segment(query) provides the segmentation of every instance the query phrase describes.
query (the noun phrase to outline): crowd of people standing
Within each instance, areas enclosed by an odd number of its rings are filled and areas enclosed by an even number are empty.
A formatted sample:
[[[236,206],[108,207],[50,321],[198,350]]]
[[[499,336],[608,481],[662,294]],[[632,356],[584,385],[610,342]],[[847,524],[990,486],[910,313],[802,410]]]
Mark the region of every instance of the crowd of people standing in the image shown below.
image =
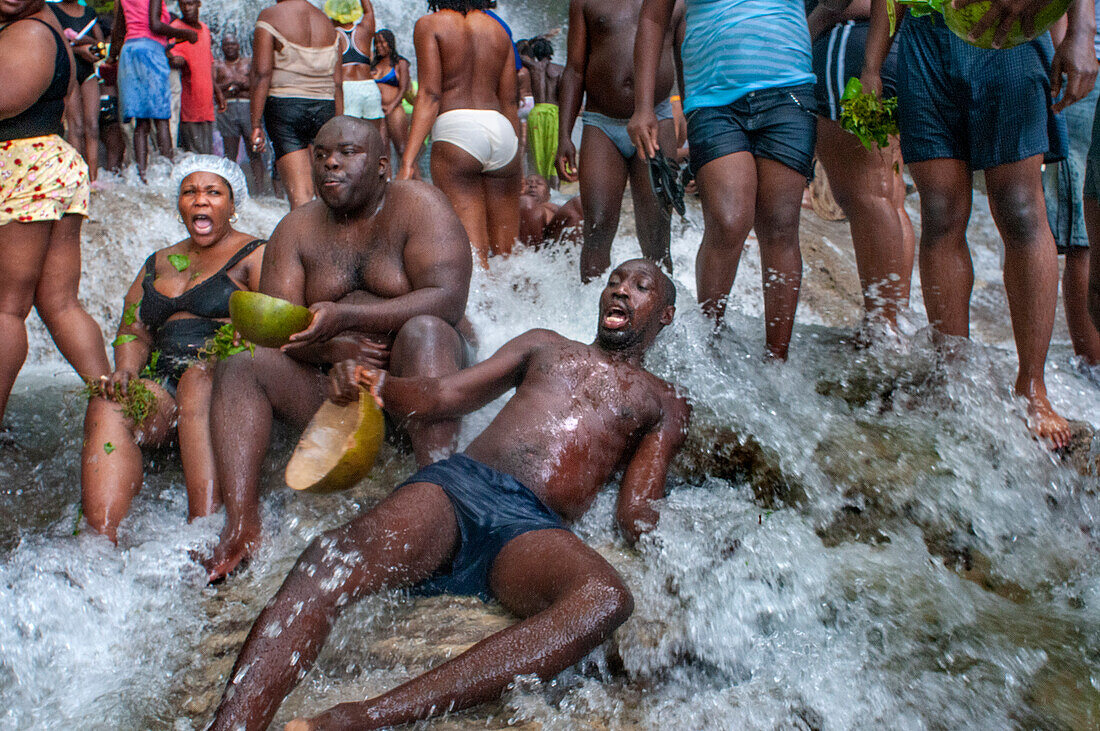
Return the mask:
[[[32,306],[90,390],[82,458],[83,505],[90,527],[114,540],[142,481],[142,446],[179,442],[192,518],[226,509],[220,541],[203,562],[212,581],[232,573],[260,544],[259,478],[275,418],[303,427],[327,398],[351,402],[365,386],[407,435],[420,470],[379,506],[313,543],[259,619],[242,652],[213,727],[264,727],[300,676],[295,661],[249,675],[260,659],[314,658],[346,598],[399,585],[500,598],[523,621],[387,695],[327,711],[322,722],[387,726],[495,697],[520,673],[552,675],[580,659],[630,614],[631,598],[616,571],[564,527],[588,508],[597,489],[624,464],[617,516],[629,541],[655,526],[668,465],[685,438],[690,408],[673,387],[644,371],[642,356],[676,311],[670,251],[672,209],[682,210],[685,183],[698,194],[704,227],[696,261],[697,303],[719,331],[745,242],[754,230],[762,260],[765,360],[787,360],[803,277],[799,232],[806,186],[819,160],[849,221],[865,306],[861,341],[896,340],[916,258],[930,325],[941,335],[967,337],[974,274],[966,237],[975,173],[980,170],[1005,251],[1004,280],[1019,363],[1015,392],[1027,402],[1028,428],[1055,449],[1067,445],[1070,428],[1047,398],[1044,374],[1058,294],[1057,246],[1066,250],[1065,303],[1074,350],[1087,366],[1100,366],[1100,257],[1088,257],[1089,240],[1100,241],[1100,136],[1094,87],[1100,49],[1096,4],[1077,0],[1051,32],[1008,49],[975,47],[933,15],[901,18],[895,40],[886,0],[570,0],[564,65],[553,62],[552,34],[516,41],[491,0],[430,0],[412,35],[413,59],[391,29],[378,29],[371,0],[279,0],[258,13],[248,57],[234,34],[221,35],[219,58],[199,0],[179,0],[177,18],[163,0],[119,0],[108,18],[72,0],[0,0],[0,342],[0,418],[27,351],[25,320]],[[542,330],[525,333],[480,363],[465,309],[473,267],[553,239],[579,243],[579,282],[606,276],[628,184],[642,257],[612,269],[601,297],[597,339],[585,345]],[[163,158],[193,152],[174,167],[173,195],[188,236],[137,266],[108,362],[101,329],[79,304],[80,233],[100,159],[116,171],[124,162],[123,124],[130,124],[133,162],[145,180],[152,139]],[[198,356],[228,320],[228,297],[239,289],[264,292],[310,308],[313,320],[285,346],[232,355],[214,367]],[[877,97],[897,97],[899,133],[874,149],[841,127],[842,99],[851,78]],[[266,193],[269,179],[284,189],[291,208],[267,241],[233,227],[248,193]],[[460,418],[516,387],[516,395],[466,451],[455,455]],[[986,21],[999,39],[1028,1],[994,0]],[[920,198],[920,246],[905,207],[907,169]],[[139,418],[121,404],[138,382],[153,399]],[[552,188],[579,181],[577,197],[553,204]],[[419,163],[427,146],[430,184]]]

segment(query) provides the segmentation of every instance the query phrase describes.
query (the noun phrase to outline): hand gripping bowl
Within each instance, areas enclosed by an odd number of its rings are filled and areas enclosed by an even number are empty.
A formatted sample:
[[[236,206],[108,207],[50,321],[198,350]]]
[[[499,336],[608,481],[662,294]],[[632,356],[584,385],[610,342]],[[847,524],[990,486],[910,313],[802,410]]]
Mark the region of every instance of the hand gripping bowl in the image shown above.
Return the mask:
[[[961,8],[954,7],[953,0],[888,0],[888,11],[893,12],[891,3],[909,7],[910,11],[915,17],[937,12],[942,13],[946,25],[956,36],[975,46],[986,49],[992,49],[997,32],[996,26],[991,27],[975,40],[970,40],[969,35],[975,25],[991,10],[991,0],[979,0]],[[1025,33],[1022,20],[1015,20],[1000,49],[1009,49],[1035,39],[1045,32],[1067,11],[1069,0],[1051,0],[1034,16],[1032,33]],[[891,28],[894,28],[894,20],[892,15]]]
[[[229,310],[233,326],[245,340],[262,347],[277,348],[288,343],[290,336],[307,328],[312,320],[313,313],[305,307],[274,297],[257,292],[237,290],[231,294],[229,300]]]
[[[947,27],[959,37],[981,48],[992,49],[996,28],[991,28],[986,31],[976,40],[970,40],[968,36],[974,25],[989,11],[991,4],[990,0],[981,0],[959,9],[954,8],[949,1],[944,4],[943,12]],[[1032,34],[1025,34],[1021,23],[1018,19],[1013,25],[1001,48],[1008,49],[1030,41],[1044,33],[1067,11],[1069,0],[1052,0],[1035,15]]]
[[[361,388],[359,401],[342,407],[326,400],[307,427],[293,453],[285,471],[285,479],[288,486],[296,490],[324,493],[347,489],[365,477],[373,465],[385,433],[384,417],[375,400],[365,388]]]

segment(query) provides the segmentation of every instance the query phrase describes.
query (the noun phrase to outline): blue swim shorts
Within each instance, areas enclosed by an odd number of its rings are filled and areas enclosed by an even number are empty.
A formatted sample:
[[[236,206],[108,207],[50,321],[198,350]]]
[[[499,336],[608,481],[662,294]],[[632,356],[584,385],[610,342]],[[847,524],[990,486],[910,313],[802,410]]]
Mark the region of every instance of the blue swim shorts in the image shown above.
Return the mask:
[[[906,164],[946,158],[966,161],[973,170],[984,170],[1042,154],[1048,163],[1065,159],[1067,146],[1065,121],[1051,110],[1049,73],[1054,50],[1048,33],[1013,49],[993,50],[979,49],[954,35],[935,15],[916,18],[906,17],[898,34],[898,98],[901,151]]]
[[[513,477],[461,454],[455,455],[423,468],[397,488],[416,483],[431,483],[442,488],[452,503],[460,534],[460,546],[450,566],[411,589],[413,594],[428,596],[443,594],[475,596],[487,601],[491,598],[489,587],[489,573],[498,554],[507,543],[523,533],[547,529],[568,530],[560,518],[532,492]]]

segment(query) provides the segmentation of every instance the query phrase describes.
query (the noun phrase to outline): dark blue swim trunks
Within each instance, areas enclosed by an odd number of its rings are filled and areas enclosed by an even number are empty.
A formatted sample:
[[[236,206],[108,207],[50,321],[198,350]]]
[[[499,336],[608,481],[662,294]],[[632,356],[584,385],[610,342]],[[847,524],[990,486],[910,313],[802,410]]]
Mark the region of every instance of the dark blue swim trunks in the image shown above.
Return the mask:
[[[955,36],[936,15],[905,18],[898,33],[898,86],[900,141],[902,156],[907,164],[945,158],[966,161],[972,170],[984,170],[1042,154],[1047,164],[1065,159],[1067,147],[1066,122],[1052,111],[1049,74],[1054,51],[1049,34],[1008,50],[986,50],[975,47]]]
[[[412,588],[414,594],[428,596],[442,594],[477,596],[486,601],[492,597],[489,591],[489,573],[496,556],[509,541],[526,532],[549,529],[568,530],[560,518],[532,492],[514,478],[461,454],[455,455],[423,468],[397,488],[416,483],[428,483],[440,486],[448,496],[453,506],[460,533],[460,545],[450,567]]]

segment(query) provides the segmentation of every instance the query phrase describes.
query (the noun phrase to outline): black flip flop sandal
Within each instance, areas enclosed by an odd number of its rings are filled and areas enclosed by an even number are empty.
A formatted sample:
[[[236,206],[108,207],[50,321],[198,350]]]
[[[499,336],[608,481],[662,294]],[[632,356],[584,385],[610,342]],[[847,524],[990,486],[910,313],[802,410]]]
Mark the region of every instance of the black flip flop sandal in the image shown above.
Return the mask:
[[[648,172],[652,188],[665,213],[670,216],[673,208],[682,218],[686,211],[684,200],[684,189],[680,177],[680,170],[678,165],[659,152],[648,160]]]

